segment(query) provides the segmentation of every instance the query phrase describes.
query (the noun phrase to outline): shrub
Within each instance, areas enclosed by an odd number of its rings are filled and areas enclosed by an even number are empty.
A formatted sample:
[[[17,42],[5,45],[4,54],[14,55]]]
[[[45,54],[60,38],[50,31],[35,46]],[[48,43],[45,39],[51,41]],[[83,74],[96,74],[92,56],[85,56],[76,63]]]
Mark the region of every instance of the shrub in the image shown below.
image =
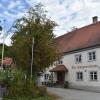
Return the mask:
[[[2,71],[0,73],[0,80],[1,84],[2,84],[7,87],[7,92],[8,90],[7,96],[10,97],[24,96],[24,95],[28,96],[35,97],[39,95],[39,90],[36,84],[35,85],[35,80],[30,79],[30,77],[26,77],[28,78],[26,80],[25,75],[21,70],[10,70],[6,69],[8,70]]]
[[[47,91],[46,86],[42,85],[43,86],[38,87],[35,81],[35,79],[31,79],[30,77],[25,78],[25,74],[20,70],[15,70],[7,71],[9,70],[5,71],[4,71],[2,75],[3,77],[0,78],[2,80],[1,84],[3,81],[3,85],[4,83],[6,87],[7,85],[7,92],[8,92],[6,96],[7,98],[11,98],[16,97],[14,98],[20,97],[24,97],[24,96],[33,98],[37,97],[41,96],[39,97],[47,95]]]
[[[39,94],[40,96],[44,96],[47,95],[47,87],[44,85],[43,85],[39,87]]]
[[[64,84],[64,88],[68,88],[69,84],[69,82],[67,80]]]

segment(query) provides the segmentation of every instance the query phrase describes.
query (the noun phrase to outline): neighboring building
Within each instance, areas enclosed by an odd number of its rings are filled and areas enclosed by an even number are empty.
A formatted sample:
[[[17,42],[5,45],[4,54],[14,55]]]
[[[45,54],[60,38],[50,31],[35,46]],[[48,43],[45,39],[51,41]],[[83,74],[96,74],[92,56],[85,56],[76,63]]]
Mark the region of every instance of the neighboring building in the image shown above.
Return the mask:
[[[4,57],[3,61],[3,65],[6,66],[11,66],[13,63],[13,59],[9,57]]]
[[[97,17],[93,17],[93,24],[87,26],[74,30],[55,39],[56,43],[57,49],[60,55],[62,55],[61,60],[60,58],[59,64],[50,70],[48,71],[52,72],[53,76],[53,80],[54,79],[60,84],[64,84],[67,80],[69,83],[69,87],[73,88],[89,90],[99,91],[100,93],[100,22],[97,21]]]
[[[3,62],[3,68],[10,67],[14,67],[14,63],[12,58],[8,57],[4,57]],[[1,61],[3,59],[0,59],[0,63]],[[0,65],[1,67],[1,62]]]

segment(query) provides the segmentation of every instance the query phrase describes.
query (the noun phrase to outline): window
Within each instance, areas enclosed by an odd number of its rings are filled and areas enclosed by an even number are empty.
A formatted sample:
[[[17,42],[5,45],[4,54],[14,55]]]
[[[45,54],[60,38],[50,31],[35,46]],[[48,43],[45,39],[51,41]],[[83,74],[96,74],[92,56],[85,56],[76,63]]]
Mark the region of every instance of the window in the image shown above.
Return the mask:
[[[60,58],[60,60],[58,60],[58,64],[63,64],[63,62]]]
[[[45,74],[45,80],[48,80],[49,78],[49,74]]]
[[[81,55],[80,53],[79,55],[75,55],[75,59],[76,63],[78,63],[82,62]]]
[[[93,61],[96,60],[96,52],[91,52],[87,53],[89,54],[89,61]]]
[[[83,72],[78,72],[76,73],[77,75],[77,80],[83,80]]]
[[[97,76],[97,72],[95,71],[91,72],[90,73],[90,80],[92,81],[96,81],[98,79]]]

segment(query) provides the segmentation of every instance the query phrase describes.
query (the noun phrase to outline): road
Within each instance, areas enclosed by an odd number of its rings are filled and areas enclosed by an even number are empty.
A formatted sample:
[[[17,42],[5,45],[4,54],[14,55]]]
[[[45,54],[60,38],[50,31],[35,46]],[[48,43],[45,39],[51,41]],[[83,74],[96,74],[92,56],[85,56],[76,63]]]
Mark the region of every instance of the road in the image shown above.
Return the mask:
[[[100,93],[92,92],[80,90],[69,89],[57,88],[48,88],[48,91],[59,96],[60,97],[59,100],[100,100]]]

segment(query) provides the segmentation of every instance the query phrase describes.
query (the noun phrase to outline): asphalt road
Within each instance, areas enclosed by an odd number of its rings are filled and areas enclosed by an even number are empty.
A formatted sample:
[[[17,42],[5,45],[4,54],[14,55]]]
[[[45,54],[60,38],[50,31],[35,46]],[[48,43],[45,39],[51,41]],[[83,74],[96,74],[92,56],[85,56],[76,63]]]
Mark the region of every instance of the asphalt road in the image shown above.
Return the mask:
[[[59,96],[60,97],[59,100],[100,100],[100,93],[92,92],[80,90],[69,89],[57,88],[48,88],[48,91]]]

